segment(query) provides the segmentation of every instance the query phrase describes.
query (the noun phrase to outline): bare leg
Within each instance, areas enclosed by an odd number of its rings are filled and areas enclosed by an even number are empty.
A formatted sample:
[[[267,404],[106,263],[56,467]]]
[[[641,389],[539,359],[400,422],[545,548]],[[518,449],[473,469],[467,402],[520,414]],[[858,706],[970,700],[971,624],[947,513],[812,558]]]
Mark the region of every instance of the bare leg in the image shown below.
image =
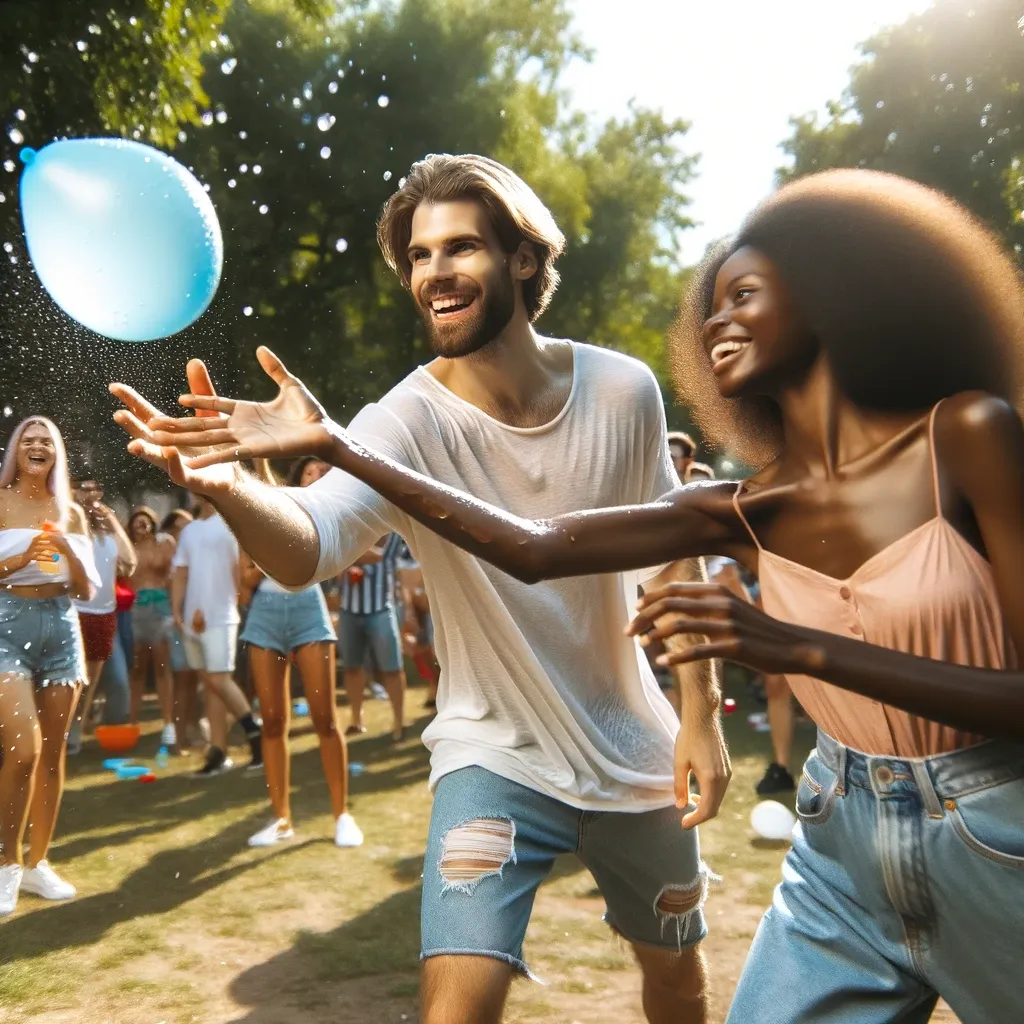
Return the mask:
[[[344,668],[343,673],[343,682],[350,706],[351,716],[351,726],[363,730],[363,718],[362,713],[366,684],[366,677],[364,667]]]
[[[196,674],[192,669],[173,673],[174,715],[178,750],[183,753],[191,748],[191,734],[193,730],[198,731],[199,714],[198,685]]]
[[[322,642],[305,645],[296,650],[295,655],[303,680],[311,717],[319,740],[321,762],[330,793],[333,814],[336,819],[347,811],[348,777],[347,744],[338,729],[336,703],[336,667],[333,643]]]
[[[210,684],[210,675],[204,672],[200,674],[203,682],[207,717],[210,723],[210,741],[212,746],[226,752],[227,750],[229,725],[227,708],[217,689]]]
[[[94,697],[96,693],[100,676],[106,661],[89,661],[87,665],[87,684],[81,701],[79,701],[75,720],[79,723],[83,733],[91,732],[90,725],[90,714]]]
[[[206,686],[213,689],[224,703],[228,711],[236,719],[241,719],[251,713],[251,706],[244,693],[235,681],[231,673],[227,672],[220,673],[204,673],[204,682]]]
[[[263,724],[263,752],[268,790],[275,817],[291,824],[290,801],[290,762],[287,744],[290,718],[289,681],[289,661],[276,651],[253,646],[249,646],[251,677],[258,697]]]
[[[155,681],[159,705],[164,726],[174,723],[174,682],[170,667],[168,643],[163,641],[152,649],[152,653]]]
[[[422,1024],[499,1024],[512,977],[512,966],[495,958],[471,955],[443,955],[431,957],[424,961],[422,970],[421,999]]]
[[[699,946],[686,948],[680,952],[658,949],[634,944],[633,949],[643,973],[643,1007],[649,1024],[706,1024],[708,1010],[706,966]]]
[[[784,676],[778,675],[765,676],[765,689],[767,700],[767,712],[775,763],[788,768],[791,757],[795,722],[795,714],[792,693]]]
[[[0,865],[11,863],[21,864],[23,860],[22,845],[29,814],[36,767],[41,756],[42,736],[38,719],[31,680],[17,674],[2,674],[0,678]]]
[[[28,867],[34,867],[45,858],[55,827],[62,798],[65,778],[65,757],[67,733],[81,686],[52,685],[36,691],[37,714],[41,732],[41,754],[35,769],[35,781],[30,810],[30,848]]]
[[[138,724],[151,659],[154,652],[150,646],[135,645],[133,665],[130,677],[131,694],[130,715],[130,724]]]
[[[406,686],[406,677],[403,669],[396,672],[381,672],[381,682],[388,694],[393,712],[393,724],[392,735],[396,740],[401,738],[404,721],[404,701]]]

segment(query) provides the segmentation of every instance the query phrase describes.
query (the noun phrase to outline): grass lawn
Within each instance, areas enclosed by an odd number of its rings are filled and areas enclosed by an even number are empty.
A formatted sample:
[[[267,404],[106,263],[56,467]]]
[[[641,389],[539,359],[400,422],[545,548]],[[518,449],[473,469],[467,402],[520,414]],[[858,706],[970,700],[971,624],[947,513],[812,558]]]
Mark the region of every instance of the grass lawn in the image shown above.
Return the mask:
[[[249,850],[245,840],[270,819],[263,776],[237,771],[203,783],[186,777],[192,762],[174,762],[152,786],[118,780],[101,769],[102,754],[92,742],[70,764],[68,788],[51,860],[80,890],[77,900],[58,905],[23,896],[16,914],[0,924],[0,1023],[5,1024],[223,1024],[310,1024],[323,1021],[380,1024],[416,1021],[420,876],[430,808],[427,756],[417,736],[426,722],[422,688],[409,693],[408,714],[418,722],[402,745],[390,744],[387,703],[367,702],[369,735],[350,744],[350,757],[367,769],[352,778],[352,809],[367,839],[357,850],[337,850],[315,740],[305,719],[296,720],[292,740],[295,841],[269,850]],[[630,1024],[641,1021],[639,978],[627,949],[601,923],[602,904],[590,875],[575,858],[566,857],[539,893],[527,940],[527,959],[546,984],[515,983],[505,1019],[532,1024]],[[723,879],[707,901],[710,934],[706,948],[715,975],[714,1022],[722,1020],[757,922],[777,879],[785,845],[753,840],[748,819],[768,750],[767,738],[747,727],[744,694],[733,686],[741,711],[726,720],[735,763],[735,780],[720,818],[700,830],[704,856]],[[158,734],[152,722],[136,753],[142,760],[155,756]],[[805,726],[798,732],[797,764],[814,741]],[[932,1022],[956,1022],[948,1011],[937,1011]]]

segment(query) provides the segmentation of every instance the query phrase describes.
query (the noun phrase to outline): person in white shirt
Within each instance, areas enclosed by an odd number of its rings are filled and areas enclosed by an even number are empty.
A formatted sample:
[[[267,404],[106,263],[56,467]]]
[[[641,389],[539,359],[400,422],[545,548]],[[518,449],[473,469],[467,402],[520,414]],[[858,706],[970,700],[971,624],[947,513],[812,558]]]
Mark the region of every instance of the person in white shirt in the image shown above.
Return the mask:
[[[713,684],[694,674],[685,705],[692,716],[682,729],[635,642],[624,636],[637,595],[638,573],[585,576],[527,585],[441,538],[456,535],[421,493],[427,476],[530,519],[593,507],[649,502],[677,486],[668,451],[662,396],[652,372],[635,360],[605,349],[539,337],[531,325],[548,304],[558,279],[553,263],[565,243],[547,208],[514,172],[482,156],[434,156],[415,165],[384,211],[378,234],[386,257],[411,292],[437,359],[407,377],[342,431],[268,349],[259,349],[260,363],[282,388],[275,401],[261,405],[215,398],[203,364],[189,363],[191,395],[182,404],[220,415],[170,420],[124,384],[110,388],[128,407],[114,417],[135,437],[128,450],[166,469],[174,483],[211,496],[252,558],[281,583],[296,589],[341,572],[384,533],[404,535],[422,569],[438,630],[439,712],[425,732],[434,797],[421,910],[423,1023],[499,1021],[512,975],[528,972],[521,947],[536,890],[559,853],[575,851],[591,870],[606,900],[608,924],[631,943],[643,973],[643,1002],[649,1022],[706,1021],[705,972],[699,946],[706,932],[702,909],[707,877],[693,828],[680,829],[676,801],[685,806],[691,767],[701,785],[701,806],[688,808],[687,827],[715,815],[729,777]],[[283,491],[264,486],[227,460],[304,454],[359,472],[365,483],[337,467],[309,488]],[[373,489],[399,477],[386,500]],[[201,455],[183,455],[192,444],[215,447]]]
[[[199,673],[205,691],[211,728],[211,743],[204,766],[195,774],[204,779],[234,766],[227,754],[228,710],[236,718],[244,730],[251,749],[250,769],[262,768],[261,731],[248,700],[233,678],[239,625],[238,596],[240,578],[238,543],[210,501],[198,496],[196,518],[181,531],[174,556],[171,592],[172,615],[182,635],[188,666]]]
[[[91,474],[83,473],[72,479],[74,497],[85,513],[91,530],[94,559],[102,584],[90,600],[73,602],[78,612],[87,662],[87,685],[78,705],[67,743],[67,754],[76,755],[81,751],[82,733],[91,730],[90,712],[103,668],[113,654],[117,626],[115,586],[118,576],[131,576],[138,564],[134,546],[112,510],[103,503],[104,489]]]

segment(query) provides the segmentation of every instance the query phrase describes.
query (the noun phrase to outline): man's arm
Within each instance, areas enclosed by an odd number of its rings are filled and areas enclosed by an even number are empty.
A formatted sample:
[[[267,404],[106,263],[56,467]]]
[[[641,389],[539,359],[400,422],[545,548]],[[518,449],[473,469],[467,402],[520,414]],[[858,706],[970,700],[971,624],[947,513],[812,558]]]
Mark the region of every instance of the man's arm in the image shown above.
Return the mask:
[[[138,565],[138,557],[134,546],[114,512],[107,508],[105,514],[117,547],[117,558],[121,576],[129,577],[133,575]]]

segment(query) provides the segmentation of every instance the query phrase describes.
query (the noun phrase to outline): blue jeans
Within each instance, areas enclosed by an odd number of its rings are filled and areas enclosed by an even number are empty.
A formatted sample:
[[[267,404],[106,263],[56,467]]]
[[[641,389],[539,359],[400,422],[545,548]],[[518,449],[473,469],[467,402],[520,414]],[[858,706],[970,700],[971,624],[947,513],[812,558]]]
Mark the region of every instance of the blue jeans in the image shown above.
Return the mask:
[[[309,643],[334,642],[335,636],[321,587],[315,586],[299,592],[287,593],[258,589],[253,596],[240,637],[242,642],[285,655]]]
[[[111,657],[104,665],[99,678],[98,688],[104,692],[106,699],[103,711],[103,723],[108,725],[123,724],[128,721],[130,714],[130,701],[129,668],[132,655],[131,613],[119,612],[117,616],[117,629]]]
[[[1024,746],[998,741],[922,760],[871,756],[849,749],[820,732],[817,747],[806,763],[797,794],[798,821],[773,902],[757,931],[727,1020],[731,1024],[770,1020],[775,1024],[808,1024],[830,1020],[844,1024],[926,1024],[940,994],[965,1024],[1018,1024],[1024,1017],[1020,980],[1024,956]]]
[[[72,685],[85,681],[87,675],[84,649],[77,612],[68,596],[49,598],[23,598],[0,589],[0,674],[14,674],[29,678],[39,687],[61,684]]]
[[[528,974],[522,947],[536,892],[559,854],[576,853],[593,875],[607,906],[605,921],[629,942],[675,951],[696,944],[707,934],[702,909],[708,875],[700,859],[697,833],[680,828],[681,812],[673,806],[639,813],[582,811],[478,767],[468,767],[444,776],[436,787],[424,865],[421,916],[421,958],[443,955],[478,955],[499,959]]]

